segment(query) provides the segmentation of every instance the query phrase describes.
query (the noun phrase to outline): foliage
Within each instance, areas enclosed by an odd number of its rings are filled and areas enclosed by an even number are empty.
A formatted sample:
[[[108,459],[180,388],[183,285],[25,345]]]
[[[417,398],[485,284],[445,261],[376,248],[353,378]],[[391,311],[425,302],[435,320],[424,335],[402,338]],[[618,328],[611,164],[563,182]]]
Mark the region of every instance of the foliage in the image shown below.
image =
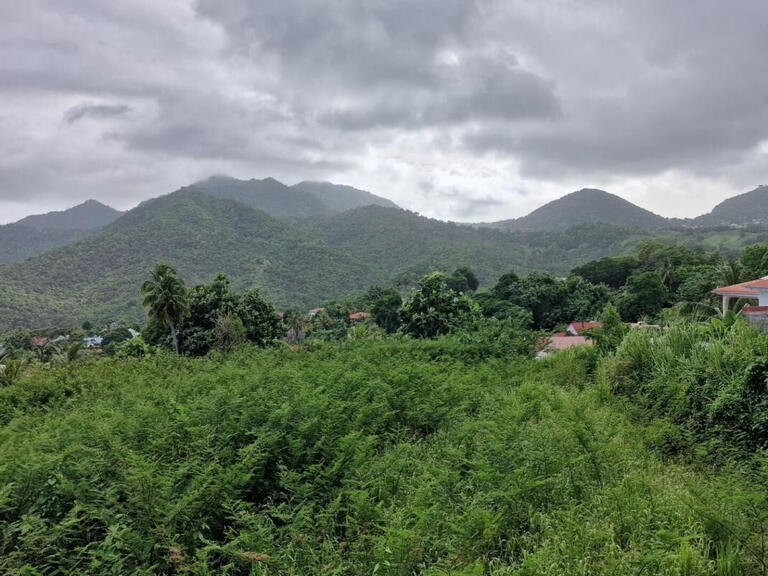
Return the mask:
[[[230,349],[246,339],[260,346],[265,346],[283,335],[283,330],[279,319],[272,305],[263,298],[258,290],[251,289],[239,294],[231,289],[226,275],[219,273],[210,284],[203,284],[196,286],[188,292],[189,314],[179,329],[180,351],[190,355],[204,355],[215,347]]]
[[[617,306],[622,318],[628,321],[635,321],[645,317],[653,317],[660,312],[667,298],[667,290],[664,285],[661,278],[656,271],[650,272],[639,272],[630,276],[622,293],[617,300]]]
[[[756,279],[768,275],[768,245],[764,244],[751,246],[746,248],[741,258],[743,269],[743,274],[746,279]]]
[[[617,257],[608,257],[592,261],[573,269],[570,274],[579,276],[594,284],[604,284],[612,288],[618,289],[624,286],[629,276],[638,268],[639,264],[636,258],[631,256],[621,256]]]
[[[229,574],[369,574],[594,575],[679,574],[759,573],[764,561],[766,507],[763,486],[739,471],[661,460],[655,452],[686,444],[672,424],[645,427],[628,416],[622,403],[591,382],[591,351],[567,351],[539,361],[514,352],[535,335],[494,320],[477,328],[479,339],[464,331],[432,340],[392,338],[318,346],[316,351],[248,348],[211,358],[190,358],[161,353],[144,359],[104,359],[80,364],[75,371],[38,367],[0,394],[0,574]],[[494,336],[507,332],[506,344],[497,345]]]
[[[123,341],[115,347],[115,353],[118,358],[129,358],[133,357],[138,358],[142,358],[152,353],[152,347],[146,343],[141,336],[136,336],[138,337]]]
[[[400,311],[403,332],[418,338],[432,338],[452,331],[467,325],[476,319],[478,312],[478,306],[464,294],[458,294],[449,288],[444,274],[436,272],[424,277],[410,299],[404,303]]]
[[[689,431],[698,441],[699,449],[704,453],[731,455],[736,448],[741,457],[768,448],[768,431],[765,420],[768,409],[767,369],[764,359],[768,353],[768,336],[750,328],[741,317],[729,312],[723,317],[716,317],[704,323],[677,322],[662,332],[643,330],[632,331],[618,349],[615,356],[606,360],[602,376],[620,393],[628,396],[651,417],[663,418]]]
[[[599,317],[599,321],[602,326],[586,331],[584,334],[594,341],[597,348],[601,354],[607,354],[615,351],[622,341],[629,328],[624,324],[618,311],[613,304],[608,304]]]
[[[178,270],[165,263],[158,263],[150,273],[150,278],[141,285],[141,293],[143,297],[143,306],[148,309],[150,320],[155,323],[166,327],[170,329],[174,350],[179,354],[179,348],[177,334],[178,327],[189,314],[189,301],[184,283],[179,275]]]
[[[465,293],[474,292],[479,286],[479,281],[473,271],[469,268],[465,266],[457,269],[449,276],[446,278],[446,282],[449,288],[455,292],[460,293]]]
[[[522,278],[513,273],[507,273],[500,278],[489,294],[478,294],[477,298],[486,316],[501,318],[514,316],[519,317],[527,311],[531,314],[533,325],[537,328],[549,329],[561,324],[577,320],[588,320],[600,311],[608,300],[609,294],[607,287],[594,285],[578,276],[571,277],[564,281],[546,273],[534,273]]]
[[[382,328],[388,333],[394,333],[399,328],[400,322],[399,311],[402,304],[402,296],[393,288],[385,288],[378,286],[371,286],[367,292],[365,298],[366,305],[369,309],[377,325]]]

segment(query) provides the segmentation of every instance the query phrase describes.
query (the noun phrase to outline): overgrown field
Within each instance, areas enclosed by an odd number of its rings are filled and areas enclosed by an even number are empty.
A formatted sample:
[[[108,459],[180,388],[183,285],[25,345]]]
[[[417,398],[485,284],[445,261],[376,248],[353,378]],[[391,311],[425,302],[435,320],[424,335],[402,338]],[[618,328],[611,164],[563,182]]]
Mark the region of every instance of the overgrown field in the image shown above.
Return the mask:
[[[429,342],[396,339],[322,346],[312,350],[243,350],[227,355],[193,360],[162,355],[140,360],[99,360],[76,366],[30,371],[13,386],[0,390],[0,574],[339,574],[424,575],[765,574],[764,485],[752,475],[722,462],[703,464],[691,450],[665,455],[657,427],[630,414],[605,377],[593,383],[596,358],[591,351],[560,354],[546,360],[484,352],[484,347],[455,337]]]

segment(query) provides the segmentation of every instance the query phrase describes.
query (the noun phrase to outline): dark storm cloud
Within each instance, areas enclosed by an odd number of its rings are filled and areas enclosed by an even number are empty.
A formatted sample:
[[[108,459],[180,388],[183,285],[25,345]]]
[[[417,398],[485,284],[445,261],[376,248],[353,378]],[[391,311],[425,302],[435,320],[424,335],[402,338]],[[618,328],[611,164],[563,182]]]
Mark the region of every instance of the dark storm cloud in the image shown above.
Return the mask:
[[[67,110],[64,115],[64,118],[67,123],[71,124],[85,117],[100,118],[110,118],[124,116],[132,110],[129,106],[121,104],[98,104],[82,103]]]
[[[711,190],[711,202],[768,180],[768,76],[764,72],[768,45],[768,6],[763,0],[679,2],[540,1],[466,0],[281,0],[181,0],[110,3],[97,0],[32,0],[24,3],[0,3],[0,221],[8,220],[8,207],[28,203],[29,211],[64,207],[95,195],[122,208],[218,171],[244,177],[274,176],[282,180],[331,179],[372,189],[424,214],[481,219],[516,216],[569,189],[604,184],[636,191],[651,204],[685,207],[685,191]],[[667,186],[689,186],[673,200],[656,186],[663,180]],[[432,192],[418,185],[429,181]]]

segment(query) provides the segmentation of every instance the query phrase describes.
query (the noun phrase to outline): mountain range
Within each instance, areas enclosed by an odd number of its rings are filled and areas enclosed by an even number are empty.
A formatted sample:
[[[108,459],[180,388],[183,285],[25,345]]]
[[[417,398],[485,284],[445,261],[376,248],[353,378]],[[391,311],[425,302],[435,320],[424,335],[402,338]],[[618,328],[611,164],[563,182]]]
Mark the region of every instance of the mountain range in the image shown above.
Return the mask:
[[[45,214],[29,216],[11,224],[0,226],[0,262],[17,261],[75,241],[116,220],[122,213],[95,200],[89,200],[81,204],[63,211],[50,212]]]
[[[144,317],[137,288],[155,262],[168,261],[178,267],[189,285],[210,281],[217,272],[225,272],[237,290],[257,285],[280,307],[316,305],[361,290],[374,283],[394,283],[407,288],[428,271],[469,265],[486,285],[506,271],[547,270],[561,275],[588,260],[627,252],[639,241],[651,238],[733,248],[768,239],[768,232],[739,229],[712,232],[704,218],[687,221],[668,220],[601,190],[584,189],[548,204],[526,217],[480,227],[430,219],[402,209],[383,198],[358,189],[319,182],[305,182],[289,187],[271,178],[245,181],[216,176],[154,199],[122,214],[93,200],[68,211],[36,216],[0,228],[0,254],[12,253],[10,237],[22,238],[14,257],[0,264],[0,326],[45,326],[117,319],[138,320]],[[758,202],[768,211],[768,188],[764,187],[722,203],[708,216],[714,227],[754,223]]]

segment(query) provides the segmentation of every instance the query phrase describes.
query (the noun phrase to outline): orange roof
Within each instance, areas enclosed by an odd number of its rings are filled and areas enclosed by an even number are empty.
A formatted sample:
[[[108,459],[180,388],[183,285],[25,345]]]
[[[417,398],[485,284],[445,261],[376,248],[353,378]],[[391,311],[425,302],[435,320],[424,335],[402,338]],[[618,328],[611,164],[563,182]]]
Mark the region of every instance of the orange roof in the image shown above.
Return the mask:
[[[363,319],[368,318],[372,315],[371,314],[366,312],[359,312],[355,313],[349,314],[349,318],[354,320],[357,319]]]
[[[753,289],[768,288],[768,278],[762,278],[760,279],[744,283],[748,288]]]
[[[729,295],[738,296],[743,296],[745,297],[758,295],[758,291],[751,288],[754,282],[762,281],[762,279],[753,281],[716,288],[712,292],[719,295],[731,296]]]
[[[600,322],[572,322],[566,327],[570,330],[573,330],[577,334],[584,330],[588,330],[601,327],[604,325]]]

